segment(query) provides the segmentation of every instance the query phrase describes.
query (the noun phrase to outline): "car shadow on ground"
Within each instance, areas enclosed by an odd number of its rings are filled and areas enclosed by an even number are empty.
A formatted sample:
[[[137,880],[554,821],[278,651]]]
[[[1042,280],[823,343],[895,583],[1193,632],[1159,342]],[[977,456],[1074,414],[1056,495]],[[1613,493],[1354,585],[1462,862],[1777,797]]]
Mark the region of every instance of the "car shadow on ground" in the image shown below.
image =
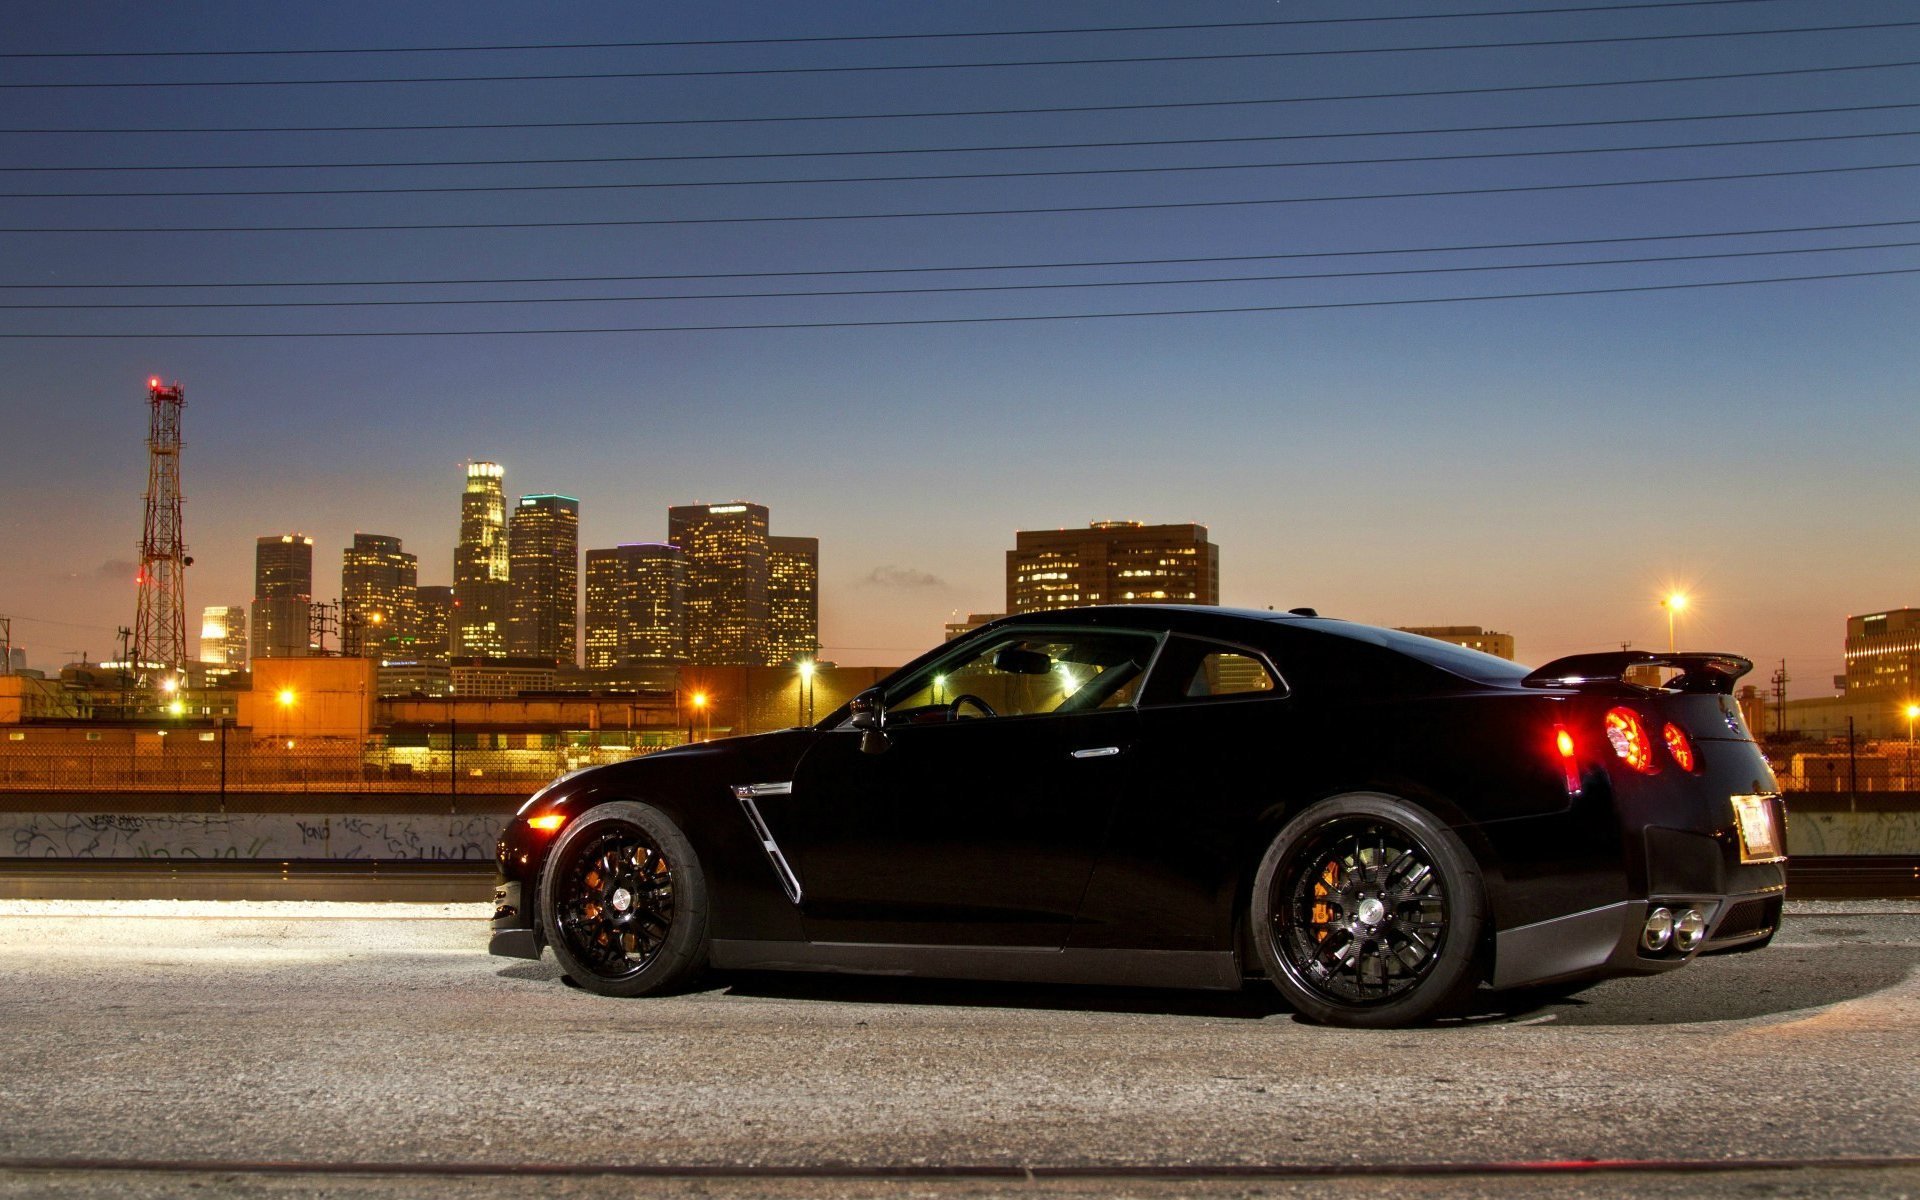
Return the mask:
[[[1746,954],[1706,958],[1662,975],[1604,981],[1569,995],[1544,989],[1497,993],[1482,988],[1461,1013],[1435,1023],[1442,1026],[1549,1022],[1572,1026],[1681,1025],[1779,1016],[1861,998],[1895,986],[1920,969],[1920,947],[1845,943],[1827,947],[1777,947]],[[714,972],[703,977],[692,990],[728,996],[851,1004],[991,1008],[1257,1020],[1288,1018],[1305,1023],[1260,979],[1237,992],[960,981],[912,977],[790,972]],[[497,977],[576,986],[550,958],[500,967]]]
[[[1749,953],[1702,958],[1672,973],[1603,981],[1575,994],[1557,996],[1538,992],[1480,993],[1459,1021],[1468,1023],[1547,1020],[1570,1026],[1625,1026],[1680,1025],[1774,1017],[1860,999],[1900,984],[1920,968],[1920,947],[1846,943],[1825,947],[1773,947]]]

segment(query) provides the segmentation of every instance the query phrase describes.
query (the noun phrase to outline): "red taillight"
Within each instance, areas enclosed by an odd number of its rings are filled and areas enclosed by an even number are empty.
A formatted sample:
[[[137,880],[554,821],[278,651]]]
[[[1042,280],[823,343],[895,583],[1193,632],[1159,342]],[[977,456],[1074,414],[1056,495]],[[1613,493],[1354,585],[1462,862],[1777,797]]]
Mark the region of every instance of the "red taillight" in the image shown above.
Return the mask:
[[[1663,738],[1674,761],[1682,770],[1693,772],[1696,768],[1696,758],[1694,749],[1685,732],[1673,723],[1666,723],[1663,730]]]
[[[1638,715],[1632,709],[1617,707],[1608,711],[1604,720],[1605,734],[1617,755],[1630,768],[1638,773],[1651,774],[1656,770],[1650,742]]]
[[[1579,795],[1581,786],[1574,739],[1568,730],[1563,726],[1555,725],[1555,746],[1563,771],[1566,788],[1569,796]]]

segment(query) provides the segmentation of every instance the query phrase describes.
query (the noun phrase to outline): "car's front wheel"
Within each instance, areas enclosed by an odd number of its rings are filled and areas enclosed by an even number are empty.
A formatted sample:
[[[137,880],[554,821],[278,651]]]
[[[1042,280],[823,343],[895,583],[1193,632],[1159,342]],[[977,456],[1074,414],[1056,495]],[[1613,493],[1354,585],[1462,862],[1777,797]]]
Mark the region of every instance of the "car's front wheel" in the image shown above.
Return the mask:
[[[567,976],[588,990],[607,995],[637,996],[661,993],[685,982],[704,966],[708,944],[708,900],[703,871],[688,839],[667,815],[650,805],[624,801],[599,804],[566,824],[550,853],[541,875],[539,913],[546,939]]]
[[[1267,976],[1295,1010],[1310,1020],[1338,1026],[1378,1028],[1413,1024],[1448,1011],[1474,987],[1486,907],[1480,870],[1461,839],[1426,811],[1391,796],[1364,794],[1331,798],[1305,809],[1280,830],[1259,864],[1251,894],[1250,928]]]

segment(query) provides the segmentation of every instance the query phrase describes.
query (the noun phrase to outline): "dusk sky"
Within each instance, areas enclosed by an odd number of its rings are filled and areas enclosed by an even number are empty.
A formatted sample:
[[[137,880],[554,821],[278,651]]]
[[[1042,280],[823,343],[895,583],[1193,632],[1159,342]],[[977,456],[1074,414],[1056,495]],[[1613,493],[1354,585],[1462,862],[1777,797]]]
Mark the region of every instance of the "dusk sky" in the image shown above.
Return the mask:
[[[1847,614],[1919,604],[1916,378],[1920,378],[1920,9],[1894,0],[1716,0],[1458,17],[1533,6],[1482,0],[961,3],[14,5],[0,52],[0,423],[7,501],[0,537],[0,609],[37,668],[114,653],[113,627],[133,623],[149,375],[184,385],[189,637],[204,605],[248,602],[255,537],[298,530],[315,536],[317,590],[337,595],[341,551],[355,530],[400,536],[427,583],[450,583],[465,460],[502,462],[508,495],[558,491],[581,499],[583,549],[664,537],[669,504],[750,499],[770,506],[773,532],[821,539],[823,654],[842,663],[898,663],[938,639],[949,614],[998,610],[1014,530],[1113,519],[1203,522],[1220,548],[1223,600],[1393,624],[1471,623],[1514,633],[1522,661],[1667,640],[1662,591],[1688,587],[1682,646],[1750,655],[1758,683],[1786,658],[1797,697],[1830,691]]]

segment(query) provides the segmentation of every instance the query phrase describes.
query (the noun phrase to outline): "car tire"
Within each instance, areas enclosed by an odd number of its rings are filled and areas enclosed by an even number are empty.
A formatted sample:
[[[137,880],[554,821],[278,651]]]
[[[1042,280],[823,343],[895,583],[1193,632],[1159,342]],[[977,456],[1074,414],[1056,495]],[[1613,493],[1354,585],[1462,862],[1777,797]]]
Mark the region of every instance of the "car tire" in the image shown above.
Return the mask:
[[[1481,871],[1463,841],[1430,813],[1391,796],[1370,793],[1333,797],[1304,809],[1278,832],[1258,865],[1251,892],[1249,929],[1268,978],[1299,1015],[1314,1022],[1343,1027],[1388,1028],[1420,1023],[1458,1007],[1480,980],[1486,905]]]
[[[660,994],[685,984],[705,966],[709,943],[709,899],[703,870],[690,842],[668,815],[647,804],[624,801],[601,804],[580,814],[562,829],[541,871],[538,911],[545,939],[567,976],[581,987],[603,995],[631,997]]]

